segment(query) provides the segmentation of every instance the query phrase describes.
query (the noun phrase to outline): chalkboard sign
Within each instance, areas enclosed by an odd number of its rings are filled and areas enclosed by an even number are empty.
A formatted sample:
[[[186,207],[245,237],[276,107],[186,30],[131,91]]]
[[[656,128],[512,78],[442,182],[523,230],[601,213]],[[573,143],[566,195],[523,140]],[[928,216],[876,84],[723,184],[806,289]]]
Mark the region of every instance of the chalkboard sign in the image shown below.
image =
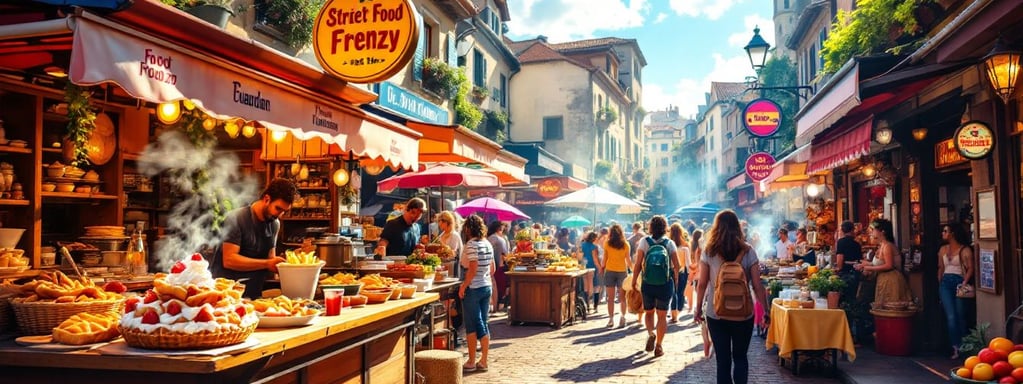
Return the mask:
[[[979,267],[978,280],[978,288],[981,290],[993,293],[997,293],[996,276],[996,267],[995,250],[991,249],[980,249],[978,263]]]

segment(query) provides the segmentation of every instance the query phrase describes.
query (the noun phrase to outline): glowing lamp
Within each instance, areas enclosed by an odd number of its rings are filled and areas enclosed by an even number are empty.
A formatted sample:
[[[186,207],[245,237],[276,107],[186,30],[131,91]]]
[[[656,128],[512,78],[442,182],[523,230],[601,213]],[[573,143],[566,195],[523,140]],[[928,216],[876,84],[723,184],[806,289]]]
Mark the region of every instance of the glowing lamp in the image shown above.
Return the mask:
[[[862,167],[861,172],[864,176],[870,178],[875,176],[876,174],[876,170],[872,164],[869,164]]]
[[[343,168],[338,168],[333,174],[332,178],[335,185],[340,187],[346,185],[350,180],[350,176],[348,172]]]
[[[239,129],[238,125],[235,121],[231,120],[225,123],[224,129],[230,138],[237,138],[239,134]]]
[[[271,131],[271,140],[275,143],[279,143],[285,140],[289,132],[285,131]]]
[[[820,187],[815,183],[811,183],[807,185],[806,190],[807,195],[811,197],[817,197],[820,193]]]
[[[912,134],[913,138],[917,141],[923,141],[926,137],[928,132],[927,128],[923,127],[921,127],[912,130]]]
[[[758,71],[764,67],[770,46],[770,44],[766,42],[760,34],[760,30],[759,27],[755,27],[754,31],[754,35],[749,42],[744,48],[748,55],[752,68]]]
[[[984,65],[988,79],[996,94],[1007,104],[1014,92],[1020,69],[1020,51],[1011,49],[1005,44],[1001,38],[997,38],[993,48],[984,59]]]
[[[156,113],[158,120],[165,124],[173,124],[177,122],[181,116],[180,103],[174,100],[173,102],[161,103],[156,107]]]
[[[255,123],[249,123],[245,124],[242,128],[242,135],[247,138],[250,138],[254,136],[256,132],[256,128],[254,124]]]
[[[875,141],[882,145],[888,145],[891,141],[893,137],[893,133],[889,126],[888,122],[884,120],[881,120],[877,122],[875,129]]]
[[[216,127],[217,123],[215,119],[208,117],[204,119],[202,124],[203,128],[207,131],[213,131]]]

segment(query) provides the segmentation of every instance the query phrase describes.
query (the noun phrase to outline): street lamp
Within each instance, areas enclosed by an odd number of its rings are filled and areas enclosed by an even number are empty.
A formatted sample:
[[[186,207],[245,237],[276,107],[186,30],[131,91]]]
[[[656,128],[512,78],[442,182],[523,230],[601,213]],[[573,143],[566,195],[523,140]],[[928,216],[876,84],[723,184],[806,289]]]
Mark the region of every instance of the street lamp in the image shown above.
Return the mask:
[[[1007,104],[1009,99],[1014,92],[1020,69],[1020,60],[1021,52],[1010,48],[1004,43],[1002,38],[999,37],[996,41],[993,48],[984,59],[986,73],[995,92],[1002,98],[1003,102]]]
[[[771,45],[763,39],[759,33],[760,29],[757,25],[754,30],[754,35],[749,42],[744,48],[746,51],[750,60],[751,65],[755,71],[759,72],[759,70],[763,68],[766,61],[768,51]]]

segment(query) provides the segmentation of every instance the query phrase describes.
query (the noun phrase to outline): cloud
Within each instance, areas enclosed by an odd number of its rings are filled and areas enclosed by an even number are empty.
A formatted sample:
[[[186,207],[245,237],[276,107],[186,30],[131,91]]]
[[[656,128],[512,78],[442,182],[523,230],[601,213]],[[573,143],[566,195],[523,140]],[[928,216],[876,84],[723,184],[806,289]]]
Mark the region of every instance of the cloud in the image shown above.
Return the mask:
[[[657,14],[653,23],[656,24],[658,24],[664,21],[669,15],[665,13],[662,12]]]
[[[669,0],[669,6],[677,15],[684,16],[699,17],[704,16],[711,20],[718,20],[724,13],[737,4],[743,2],[740,0]]]
[[[713,60],[712,71],[701,78],[682,78],[672,84],[665,86],[650,83],[644,84],[642,100],[644,109],[648,111],[665,110],[669,105],[678,106],[680,115],[688,117],[695,117],[699,105],[707,104],[705,94],[710,92],[711,82],[744,82],[747,76],[754,76],[748,57],[742,49],[748,42],[752,35],[752,30],[755,25],[760,25],[762,36],[770,42],[774,37],[772,21],[756,15],[744,16],[744,28],[728,35],[726,46],[721,49],[725,54],[719,52],[711,54],[710,59]]]
[[[641,27],[650,11],[650,6],[646,0],[527,0],[509,2],[511,19],[508,23],[509,33],[515,36],[527,36],[546,35],[551,42],[561,42],[579,39],[592,38],[595,30],[612,31],[630,28]]]

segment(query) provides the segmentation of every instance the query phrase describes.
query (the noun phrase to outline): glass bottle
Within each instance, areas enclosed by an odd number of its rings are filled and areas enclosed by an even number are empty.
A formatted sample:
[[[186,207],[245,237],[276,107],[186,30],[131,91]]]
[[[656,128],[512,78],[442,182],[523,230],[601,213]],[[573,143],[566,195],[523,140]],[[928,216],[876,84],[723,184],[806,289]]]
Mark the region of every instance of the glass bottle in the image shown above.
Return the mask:
[[[127,261],[127,267],[129,275],[138,276],[148,274],[148,265],[143,235],[141,226],[137,225],[136,228],[131,236],[126,257]]]

